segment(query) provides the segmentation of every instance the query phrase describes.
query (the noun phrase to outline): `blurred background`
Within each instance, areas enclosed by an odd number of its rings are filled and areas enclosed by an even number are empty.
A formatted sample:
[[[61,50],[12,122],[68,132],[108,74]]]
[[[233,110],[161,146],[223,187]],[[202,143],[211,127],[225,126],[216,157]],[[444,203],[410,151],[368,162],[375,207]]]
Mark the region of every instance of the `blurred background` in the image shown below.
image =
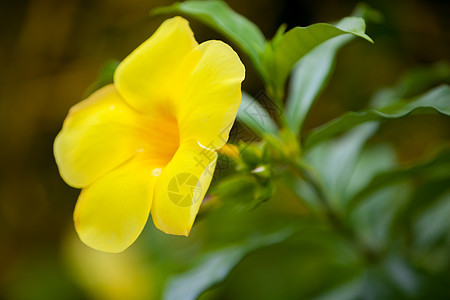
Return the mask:
[[[120,60],[154,32],[166,16],[149,17],[148,12],[153,8],[174,2],[159,0],[1,0],[0,6],[0,299],[158,299],[169,275],[184,270],[200,247],[197,236],[211,237],[210,246],[220,237],[232,241],[239,233],[228,233],[220,216],[216,217],[215,229],[205,235],[201,223],[195,226],[189,243],[183,238],[166,236],[156,231],[151,221],[137,243],[121,255],[101,254],[86,247],[78,240],[73,229],[72,214],[79,191],[68,187],[59,176],[52,152],[53,142],[70,107],[85,97],[87,89],[95,80],[103,64],[110,59]],[[368,23],[367,32],[376,42],[372,45],[360,39],[345,47],[338,56],[336,69],[329,86],[314,106],[306,123],[307,130],[323,123],[349,110],[363,109],[373,94],[381,87],[393,85],[407,70],[448,60],[450,52],[450,2],[445,0],[367,0],[368,4],[385,16],[382,23]],[[249,299],[261,292],[259,299],[275,299],[282,290],[286,299],[295,299],[300,285],[296,280],[306,281],[310,293],[327,286],[314,266],[301,261],[301,254],[310,250],[301,247],[295,255],[284,248],[269,247],[247,257],[231,275],[225,286],[204,297],[218,299]],[[290,0],[227,1],[232,8],[257,24],[269,39],[283,22],[288,28],[338,20],[351,13],[357,2],[349,0],[300,1]],[[394,146],[400,161],[407,162],[426,155],[435,148],[450,140],[450,122],[445,117],[433,116],[411,116],[404,120],[395,121],[379,134]],[[247,58],[241,55],[248,72],[242,89],[256,96],[263,88]],[[296,205],[273,198],[262,210],[276,209],[285,220],[302,216],[301,206],[298,214],[289,212]],[[190,20],[198,42],[224,38],[200,23]],[[349,275],[338,263],[326,268],[328,272],[336,272],[344,277]],[[253,228],[262,220],[245,217],[245,224]],[[268,282],[267,277],[280,278]],[[270,288],[261,288],[261,282]]]

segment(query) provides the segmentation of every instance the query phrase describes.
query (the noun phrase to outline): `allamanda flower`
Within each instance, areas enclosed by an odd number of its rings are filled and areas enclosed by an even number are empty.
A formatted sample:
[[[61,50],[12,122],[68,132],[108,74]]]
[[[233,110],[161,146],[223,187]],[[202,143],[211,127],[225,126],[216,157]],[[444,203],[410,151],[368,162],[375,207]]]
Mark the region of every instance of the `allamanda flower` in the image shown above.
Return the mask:
[[[226,142],[240,104],[241,94],[240,85],[244,78],[245,69],[236,53],[226,44],[220,41],[208,41],[198,45],[187,21],[179,16],[165,21],[153,35],[126,58],[118,67],[114,75],[114,84],[102,88],[83,101],[71,108],[61,131],[55,139],[54,152],[61,176],[71,186],[82,189],[74,211],[75,228],[84,243],[96,249],[107,252],[121,252],[135,241],[144,227],[150,212],[156,227],[169,234],[188,235],[207,189],[211,181],[217,158],[216,150],[222,147]]]

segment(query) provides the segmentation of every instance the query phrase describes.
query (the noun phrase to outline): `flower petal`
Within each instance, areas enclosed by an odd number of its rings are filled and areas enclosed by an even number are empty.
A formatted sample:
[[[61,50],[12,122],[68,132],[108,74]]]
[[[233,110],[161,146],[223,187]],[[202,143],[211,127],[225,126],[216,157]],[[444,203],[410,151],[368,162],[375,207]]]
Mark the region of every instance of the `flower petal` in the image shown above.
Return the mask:
[[[140,124],[142,117],[123,101],[113,86],[109,85],[92,94],[89,98],[72,107],[64,123],[62,130],[55,139],[54,148],[55,158],[62,177],[69,185],[76,187],[83,187],[91,183],[104,174],[135,155],[138,149],[143,147],[138,128],[145,126]]]
[[[238,56],[231,47],[220,41],[208,41],[199,45],[188,55],[178,71],[178,76],[174,83],[179,94],[174,94],[176,113],[180,129],[181,140],[195,138],[202,145],[210,149],[217,149],[223,146],[228,139],[229,132],[234,122],[241,100],[241,83],[245,76],[245,69]]]
[[[192,143],[188,144],[187,143],[180,146],[170,163],[162,170],[161,174],[156,183],[153,202],[151,211],[153,220],[156,227],[166,233],[171,234],[188,236],[202,201],[211,182],[217,158],[217,153],[208,149],[202,148]]]
[[[137,154],[143,152],[148,160],[152,160],[152,164],[159,167],[165,166],[172,157],[178,147],[179,141],[178,126],[174,118],[161,112],[150,115],[144,115],[131,108],[118,94],[113,85],[101,89],[85,100],[76,105],[71,109],[62,129],[55,140],[54,149],[55,156],[62,178],[69,184],[75,187],[82,187],[87,186],[106,173]]]
[[[75,228],[81,240],[87,245],[101,251],[115,253],[123,251],[135,241],[144,227],[147,220],[151,206],[154,183],[157,178],[151,175],[153,167],[146,162],[135,158],[103,176],[93,184],[82,190],[75,209],[74,216]]]
[[[142,44],[120,63],[113,78],[119,92],[129,104],[141,111],[149,113],[163,101],[167,101],[167,95],[168,83],[184,58],[194,47],[198,45],[189,26],[188,21],[180,17],[175,17],[165,21],[151,37]]]

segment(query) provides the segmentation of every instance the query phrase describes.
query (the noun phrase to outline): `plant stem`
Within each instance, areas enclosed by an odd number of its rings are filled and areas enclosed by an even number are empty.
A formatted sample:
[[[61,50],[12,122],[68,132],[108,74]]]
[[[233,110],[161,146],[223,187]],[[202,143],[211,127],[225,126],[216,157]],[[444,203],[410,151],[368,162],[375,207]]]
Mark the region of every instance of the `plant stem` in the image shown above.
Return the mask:
[[[270,98],[273,102],[276,107],[276,110],[280,112],[276,117],[278,122],[279,122],[280,128],[284,128],[287,126],[287,122],[285,114],[284,106],[283,101],[283,94],[271,88],[266,88],[266,91]]]

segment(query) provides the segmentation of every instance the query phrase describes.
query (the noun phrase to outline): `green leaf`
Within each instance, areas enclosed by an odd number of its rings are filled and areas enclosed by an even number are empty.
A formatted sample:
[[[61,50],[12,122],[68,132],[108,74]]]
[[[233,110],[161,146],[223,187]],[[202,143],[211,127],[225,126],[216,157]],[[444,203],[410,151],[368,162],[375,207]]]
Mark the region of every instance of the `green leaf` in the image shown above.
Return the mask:
[[[327,290],[322,294],[312,299],[316,300],[339,300],[358,299],[361,295],[361,291],[363,287],[364,283],[364,276],[360,275],[354,279],[339,286],[330,290]]]
[[[299,134],[304,121],[310,108],[320,92],[324,89],[334,68],[335,60],[337,52],[345,45],[354,39],[355,36],[346,34],[332,38],[316,47],[297,62],[291,75],[288,97],[286,103],[286,118],[288,124],[295,134]],[[373,10],[360,4],[357,9],[360,15],[364,15],[368,12]],[[348,18],[345,18],[335,25],[339,28],[348,28]]]
[[[99,72],[96,79],[87,89],[85,93],[85,97],[89,96],[91,94],[95,91],[108,84],[113,83],[113,79],[114,73],[120,62],[120,61],[112,59],[111,60],[107,60],[100,68]]]
[[[322,143],[313,148],[306,153],[305,159],[318,173],[327,191],[333,202],[332,204],[338,207],[341,206],[342,199],[346,188],[355,167],[364,145],[367,139],[371,137],[378,127],[377,122],[370,122],[361,125],[353,129],[341,137]]]
[[[420,291],[422,283],[422,278],[413,266],[409,264],[405,257],[397,254],[397,255],[394,254],[387,257],[382,264],[382,268],[386,275],[386,278],[390,280],[396,289],[397,288],[404,296],[401,298],[418,298],[418,292]]]
[[[257,249],[282,242],[288,238],[293,234],[293,229],[287,228],[269,235],[261,236],[250,239],[247,243],[212,252],[206,255],[196,267],[171,279],[166,286],[165,291],[163,295],[163,299],[168,300],[190,300],[196,299],[206,290],[210,287],[224,280],[232,269],[249,253]]]
[[[326,41],[337,36],[348,34],[359,36],[371,42],[374,42],[365,33],[365,23],[362,18],[354,17],[347,17],[342,20],[338,26],[322,23],[316,24],[306,27],[295,27],[281,37],[277,39],[276,43],[272,42],[267,44],[262,58],[262,62],[265,72],[270,75],[270,79],[269,84],[275,92],[280,93],[284,88],[285,83],[292,69],[297,62],[301,58],[317,46]]]
[[[419,247],[429,247],[435,244],[437,241],[443,237],[448,241],[450,241],[450,223],[448,219],[450,215],[450,191],[439,198],[437,202],[433,206],[426,210],[415,224],[413,229],[415,234],[416,242]]]
[[[400,256],[391,255],[376,264],[369,265],[353,279],[337,287],[328,291],[318,297],[311,298],[314,300],[321,300],[376,299],[414,299],[419,298],[417,292],[421,289],[422,283],[421,278],[417,276],[416,270],[413,268]]]
[[[344,199],[349,199],[362,189],[379,173],[388,171],[397,166],[397,161],[395,151],[391,145],[387,144],[379,144],[374,146],[365,148],[357,162],[348,184],[345,189]]]
[[[382,249],[386,247],[389,242],[389,235],[392,224],[396,215],[404,203],[406,202],[410,192],[409,186],[403,183],[403,184],[397,182],[395,185],[386,186],[376,190],[371,194],[364,198],[364,200],[346,219],[350,219],[355,230],[364,242],[365,244],[370,245],[370,248],[377,249]]]
[[[392,237],[395,239],[401,238],[406,241],[408,245],[412,245],[418,239],[419,235],[413,232],[413,227],[422,216],[424,212],[435,205],[449,190],[449,185],[450,173],[447,177],[439,178],[435,178],[437,175],[432,173],[427,175],[431,178],[423,178],[414,181],[414,188],[407,202],[403,205],[401,210],[396,215],[392,228]]]
[[[349,201],[349,211],[353,210],[360,202],[370,195],[383,187],[398,183],[403,180],[407,180],[419,176],[426,176],[436,178],[450,178],[450,154],[450,149],[444,149],[437,155],[431,159],[410,166],[402,167],[380,173],[373,177],[369,184],[368,184],[353,197]]]
[[[262,70],[259,58],[264,49],[266,40],[264,36],[257,26],[246,18],[234,11],[223,1],[211,0],[213,1],[190,1],[178,2],[166,7],[160,7],[152,10],[151,14],[161,14],[176,13],[183,14],[196,19],[202,22],[221,33],[233,42],[243,51],[247,54],[258,71],[261,73]]]
[[[332,71],[336,54],[339,49],[354,38],[348,35],[343,35],[331,39],[318,46],[306,55],[296,64],[292,73],[289,88],[289,92],[286,104],[286,118],[289,126],[295,134],[299,133],[308,112],[318,94],[322,91],[328,80]]]
[[[267,111],[252,97],[246,93],[242,91],[242,99],[240,107],[237,116],[238,121],[245,125],[253,132],[261,137],[268,133],[277,134],[278,130],[277,126]]]
[[[377,121],[385,119],[393,119],[403,117],[411,113],[422,114],[439,113],[450,116],[450,87],[447,85],[442,85],[432,90],[410,102],[400,101],[393,105],[378,109],[373,109],[360,112],[349,112],[340,117],[329,122],[312,131],[307,137],[304,144],[304,148],[310,148],[316,144],[328,139],[357,125],[369,121]]]
[[[281,38],[282,38],[285,33],[287,28],[287,24],[283,24],[281,25],[280,25],[275,34],[273,38],[272,37],[272,42],[273,44],[277,44]]]
[[[372,106],[377,107],[387,106],[399,100],[397,99],[406,99],[415,97],[441,84],[446,83],[446,84],[450,83],[450,64],[444,61],[431,65],[421,66],[408,71],[393,87],[381,89],[376,93],[371,101]]]

